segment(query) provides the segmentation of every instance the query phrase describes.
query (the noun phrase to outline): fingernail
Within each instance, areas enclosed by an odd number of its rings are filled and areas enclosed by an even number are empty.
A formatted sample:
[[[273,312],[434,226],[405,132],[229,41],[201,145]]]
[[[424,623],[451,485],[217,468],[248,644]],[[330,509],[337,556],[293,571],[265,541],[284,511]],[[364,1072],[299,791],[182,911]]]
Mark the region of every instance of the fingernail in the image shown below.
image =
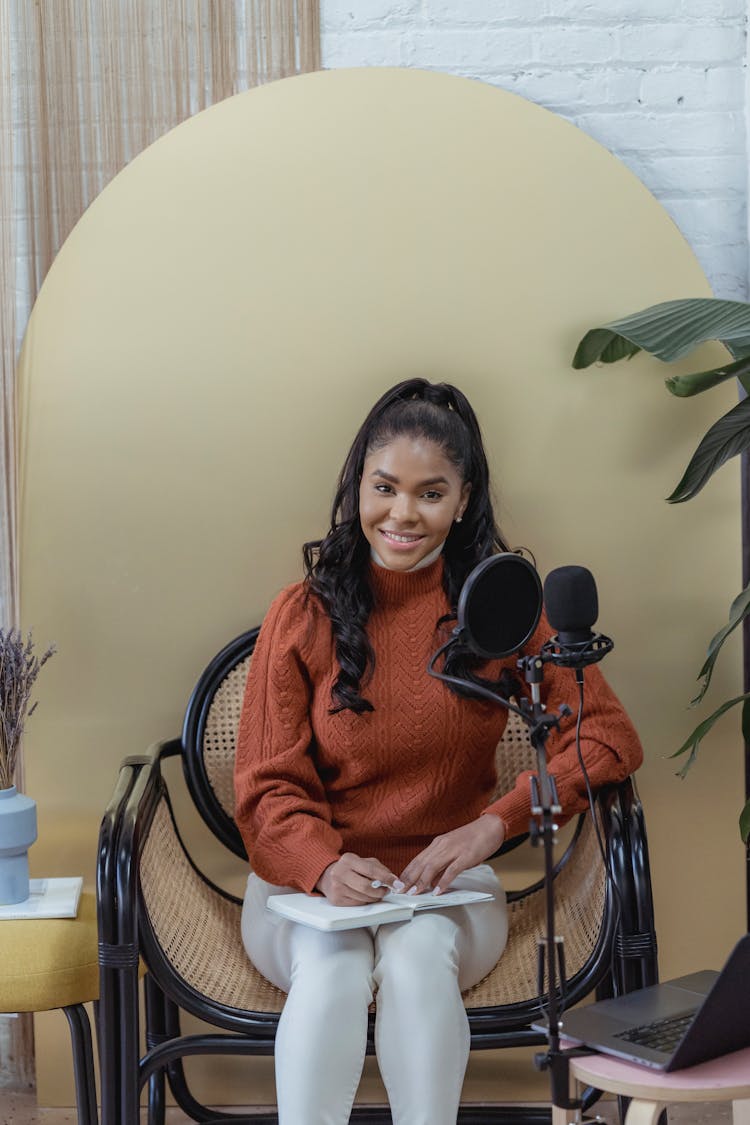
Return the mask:
[[[405,889],[405,884],[400,880],[395,878],[392,888],[394,892],[399,893],[403,892]]]
[[[436,886],[433,891],[434,894],[437,895],[441,894],[441,888],[438,886]]]
[[[409,895],[414,895],[417,891],[417,885],[413,885],[406,893]]]

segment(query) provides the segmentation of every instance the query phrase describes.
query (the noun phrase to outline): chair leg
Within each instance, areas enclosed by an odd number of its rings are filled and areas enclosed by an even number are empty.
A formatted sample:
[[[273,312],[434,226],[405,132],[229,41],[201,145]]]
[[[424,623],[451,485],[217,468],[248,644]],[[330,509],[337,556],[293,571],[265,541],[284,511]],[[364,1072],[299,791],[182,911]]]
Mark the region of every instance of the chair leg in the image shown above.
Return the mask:
[[[140,1035],[139,986],[137,964],[131,964],[119,974],[117,1049],[119,1077],[118,1086],[119,1107],[115,1125],[137,1125],[140,1121],[140,1087],[139,1083]]]
[[[144,981],[146,1029],[146,1042],[148,1050],[166,1040],[165,997],[151,975],[147,974]],[[163,1068],[149,1079],[148,1108],[148,1125],[165,1125],[165,1074]]]
[[[732,1103],[733,1121],[733,1125],[750,1125],[750,1099],[743,1099],[741,1100],[734,1100]]]
[[[627,1125],[656,1125],[665,1107],[665,1103],[635,1098],[631,1100],[627,1113],[626,1120]]]
[[[189,1087],[182,1059],[178,1058],[167,1064],[166,1071],[170,1089],[177,1104],[190,1120],[205,1125],[223,1125],[227,1123],[242,1125],[251,1120],[240,1116],[210,1110],[195,1098]],[[180,1010],[177,1004],[166,995],[162,993],[164,1019],[165,1041],[180,1038]],[[253,1125],[278,1125],[278,1116],[274,1110],[267,1114],[255,1115],[251,1118]]]
[[[79,1125],[98,1125],[98,1118],[91,1029],[88,1016],[82,1003],[63,1008],[70,1028],[73,1052],[74,1072]]]
[[[120,1119],[119,1107],[121,1074],[119,1041],[118,986],[117,971],[111,966],[102,964],[100,968],[100,999],[94,1004],[97,1035],[101,1106],[101,1125],[119,1125]]]
[[[197,1122],[205,1122],[210,1119],[210,1112],[193,1095],[188,1086],[182,1059],[177,1059],[167,1065],[167,1073],[170,1089],[177,1104],[189,1118]],[[180,1037],[180,1011],[178,1005],[167,996],[163,996],[164,1012],[164,1026],[166,1037],[171,1039]]]

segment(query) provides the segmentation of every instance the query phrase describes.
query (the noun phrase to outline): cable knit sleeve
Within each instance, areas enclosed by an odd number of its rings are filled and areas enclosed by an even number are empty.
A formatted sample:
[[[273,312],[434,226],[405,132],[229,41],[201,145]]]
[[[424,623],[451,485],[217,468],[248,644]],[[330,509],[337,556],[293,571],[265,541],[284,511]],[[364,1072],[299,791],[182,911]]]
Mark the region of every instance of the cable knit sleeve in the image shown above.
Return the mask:
[[[235,818],[254,871],[269,883],[292,886],[311,894],[323,870],[341,855],[342,836],[331,826],[331,814],[326,795],[314,763],[310,711],[312,687],[303,650],[310,631],[310,610],[305,605],[300,585],[287,589],[275,599],[264,620],[251,662],[239,726],[235,770]]]
[[[583,717],[581,727],[581,751],[593,791],[605,784],[623,780],[640,766],[643,756],[640,740],[622,705],[602,674],[598,665],[585,668]],[[564,702],[571,708],[572,715],[561,721],[561,729],[550,733],[547,744],[549,771],[554,776],[563,813],[559,824],[588,807],[587,795],[576,747],[575,728],[579,701],[574,671],[547,664],[541,696],[549,712],[556,712]],[[499,815],[505,823],[507,839],[527,832],[530,818],[530,772],[524,772],[517,779],[514,788],[485,810]],[[552,631],[544,618],[527,649],[537,653]]]

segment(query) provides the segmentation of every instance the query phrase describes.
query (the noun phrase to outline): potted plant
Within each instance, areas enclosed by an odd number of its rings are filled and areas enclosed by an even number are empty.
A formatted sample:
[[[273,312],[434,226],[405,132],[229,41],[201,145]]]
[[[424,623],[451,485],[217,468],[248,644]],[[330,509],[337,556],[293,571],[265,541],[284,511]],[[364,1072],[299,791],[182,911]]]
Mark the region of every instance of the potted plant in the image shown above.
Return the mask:
[[[694,497],[726,461],[750,448],[750,346],[750,304],[713,298],[692,298],[656,304],[621,319],[591,329],[580,341],[573,360],[573,367],[580,369],[595,363],[610,363],[630,357],[643,350],[668,363],[681,359],[701,344],[710,340],[720,340],[730,354],[731,360],[714,368],[666,379],[667,389],[675,396],[688,397],[708,390],[729,379],[737,378],[744,393],[737,405],[717,420],[704,435],[689,462],[681,479],[667,500],[671,503],[682,503]],[[694,706],[702,701],[709,686],[717,657],[726,639],[750,613],[750,589],[749,585],[735,597],[730,607],[728,621],[711,639],[705,660],[698,675],[700,687],[690,706]],[[701,742],[722,714],[742,703],[742,727],[745,743],[750,745],[750,696],[749,692],[724,702],[696,727],[671,757],[688,755],[679,773],[684,777],[695,760]],[[740,812],[739,825],[743,841],[750,849],[750,798]]]
[[[39,658],[35,653],[31,632],[24,643],[20,631],[0,629],[0,905],[24,902],[29,896],[28,849],[37,837],[36,804],[32,799],[18,792],[14,783],[18,754],[26,720],[36,708],[36,703],[29,706],[32,689],[41,668],[56,650],[52,645]]]

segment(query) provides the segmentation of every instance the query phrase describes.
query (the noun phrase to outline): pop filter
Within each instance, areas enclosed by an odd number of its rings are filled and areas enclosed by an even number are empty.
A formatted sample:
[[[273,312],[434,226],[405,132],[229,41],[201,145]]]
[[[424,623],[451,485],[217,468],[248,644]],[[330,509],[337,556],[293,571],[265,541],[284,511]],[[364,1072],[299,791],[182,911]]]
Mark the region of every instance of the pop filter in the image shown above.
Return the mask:
[[[492,556],[476,566],[465,581],[458,602],[458,636],[475,653],[485,659],[503,658],[517,652],[529,639],[537,626],[542,610],[542,583],[536,570],[530,562],[518,554],[507,552]]]

